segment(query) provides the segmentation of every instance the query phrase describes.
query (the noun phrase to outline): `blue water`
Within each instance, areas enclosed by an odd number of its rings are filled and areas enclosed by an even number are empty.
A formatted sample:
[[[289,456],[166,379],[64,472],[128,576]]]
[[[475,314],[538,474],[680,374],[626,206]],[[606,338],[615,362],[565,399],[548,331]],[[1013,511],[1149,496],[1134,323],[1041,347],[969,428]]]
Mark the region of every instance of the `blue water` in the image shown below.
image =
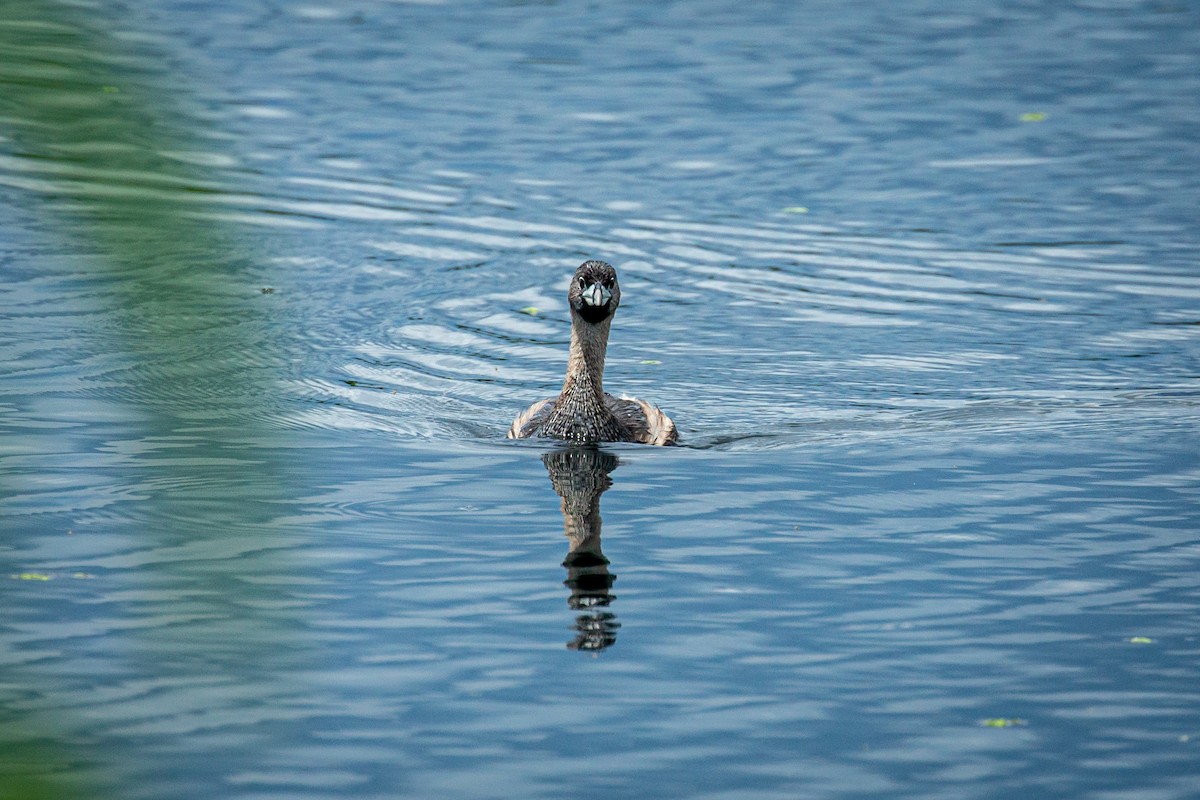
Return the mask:
[[[1189,3],[360,3],[343,5],[190,2],[65,4],[0,2],[0,776],[0,798],[822,798],[931,797],[1194,798],[1200,781],[1200,227],[1200,12]],[[561,384],[567,341],[566,279],[586,257],[615,263],[624,293],[609,353],[606,388],[652,399],[680,424],[681,447],[572,450],[502,438],[515,413]]]

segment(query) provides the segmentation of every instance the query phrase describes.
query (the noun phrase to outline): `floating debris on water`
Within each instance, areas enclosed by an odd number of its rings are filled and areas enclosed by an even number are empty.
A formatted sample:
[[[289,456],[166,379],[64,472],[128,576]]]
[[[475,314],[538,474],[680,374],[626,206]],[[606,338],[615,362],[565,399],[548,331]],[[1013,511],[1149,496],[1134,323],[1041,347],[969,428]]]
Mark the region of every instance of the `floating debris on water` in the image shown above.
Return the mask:
[[[982,721],[981,723],[984,727],[1003,728],[1028,725],[1025,720],[1017,718],[990,718]]]

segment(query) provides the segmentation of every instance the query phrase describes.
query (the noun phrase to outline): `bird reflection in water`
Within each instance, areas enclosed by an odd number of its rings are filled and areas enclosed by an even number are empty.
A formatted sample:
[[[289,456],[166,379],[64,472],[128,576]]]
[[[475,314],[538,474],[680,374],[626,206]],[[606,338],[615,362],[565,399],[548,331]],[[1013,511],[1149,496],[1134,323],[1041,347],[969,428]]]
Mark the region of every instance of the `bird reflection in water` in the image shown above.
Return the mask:
[[[614,644],[620,623],[608,608],[615,597],[610,591],[617,577],[609,572],[609,562],[601,548],[601,517],[599,509],[600,496],[613,484],[609,475],[619,464],[616,456],[591,446],[578,446],[546,453],[542,459],[549,473],[554,490],[562,499],[561,506],[569,549],[563,565],[568,571],[564,583],[571,593],[567,603],[572,610],[579,611],[574,624],[576,635],[568,648],[584,651],[600,651]]]

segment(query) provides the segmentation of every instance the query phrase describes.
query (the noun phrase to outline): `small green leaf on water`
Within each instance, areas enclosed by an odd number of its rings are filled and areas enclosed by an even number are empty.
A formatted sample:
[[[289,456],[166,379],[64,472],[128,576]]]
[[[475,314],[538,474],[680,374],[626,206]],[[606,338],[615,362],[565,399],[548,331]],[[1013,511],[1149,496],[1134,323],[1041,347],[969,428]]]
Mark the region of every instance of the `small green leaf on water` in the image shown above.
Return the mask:
[[[532,316],[535,316],[539,314],[539,309],[535,307],[531,306],[527,306],[518,310],[520,313]]]
[[[641,364],[646,365],[660,365],[662,362],[659,360],[649,359],[645,359],[640,362]]]
[[[121,91],[117,86],[106,85],[101,87],[102,93],[111,94],[119,93]]]
[[[34,581],[48,581],[52,578],[49,574],[30,572],[16,574],[14,577],[19,580]]]
[[[1040,122],[1045,120],[1047,116],[1044,112],[1027,112],[1020,115],[1020,121],[1025,122]]]
[[[1151,638],[1142,636],[1134,636],[1129,639],[1129,643],[1140,644],[1150,644],[1154,642]]]
[[[783,209],[783,213],[798,214],[806,214],[810,211],[807,207],[801,206],[791,206]]]
[[[983,721],[981,724],[986,727],[1003,728],[1018,726],[1022,726],[1026,724],[1024,720],[1017,718],[990,718]]]

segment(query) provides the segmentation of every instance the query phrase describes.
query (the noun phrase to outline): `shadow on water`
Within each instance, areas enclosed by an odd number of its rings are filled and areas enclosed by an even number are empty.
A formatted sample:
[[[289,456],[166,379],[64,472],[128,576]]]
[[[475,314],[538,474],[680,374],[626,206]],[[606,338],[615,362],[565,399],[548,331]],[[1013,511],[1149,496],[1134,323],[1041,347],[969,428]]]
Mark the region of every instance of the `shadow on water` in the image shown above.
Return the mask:
[[[199,661],[210,662],[209,675],[243,662],[269,671],[283,653],[296,654],[279,613],[256,612],[256,601],[270,592],[237,575],[237,556],[250,546],[258,559],[268,557],[282,480],[272,434],[261,426],[274,377],[270,341],[257,287],[242,286],[248,258],[219,223],[195,214],[194,197],[212,178],[176,155],[196,150],[197,126],[175,101],[187,96],[176,77],[163,74],[161,54],[146,54],[117,13],[37,0],[0,1],[0,140],[18,178],[12,180],[39,236],[95,261],[86,300],[99,304],[105,351],[123,377],[78,390],[76,409],[121,407],[120,425],[91,446],[100,451],[127,444],[113,460],[113,479],[138,500],[137,523],[124,522],[121,530],[143,554],[108,576],[144,599],[118,603],[120,614],[155,618],[152,609],[185,596],[188,624],[117,624],[106,658],[132,661],[160,674],[184,674]],[[88,722],[78,719],[60,684],[47,677],[33,657],[9,659],[0,680],[39,701],[0,709],[0,797],[95,797],[121,773],[137,768],[134,753],[77,751],[67,743],[87,739]],[[72,445],[35,430],[20,432],[30,454],[57,453]],[[95,673],[83,664],[65,666],[85,686]],[[226,674],[213,680],[244,681],[244,676]]]
[[[577,633],[569,648],[582,651],[598,651],[614,645],[620,624],[609,608],[615,597],[611,591],[617,576],[609,571],[609,561],[602,552],[601,532],[600,497],[612,484],[611,473],[620,463],[616,456],[593,447],[573,447],[548,453],[542,457],[555,491],[560,497],[565,531],[570,548],[562,565],[568,570],[565,584],[571,592],[568,602],[571,609],[578,612],[574,626]]]

